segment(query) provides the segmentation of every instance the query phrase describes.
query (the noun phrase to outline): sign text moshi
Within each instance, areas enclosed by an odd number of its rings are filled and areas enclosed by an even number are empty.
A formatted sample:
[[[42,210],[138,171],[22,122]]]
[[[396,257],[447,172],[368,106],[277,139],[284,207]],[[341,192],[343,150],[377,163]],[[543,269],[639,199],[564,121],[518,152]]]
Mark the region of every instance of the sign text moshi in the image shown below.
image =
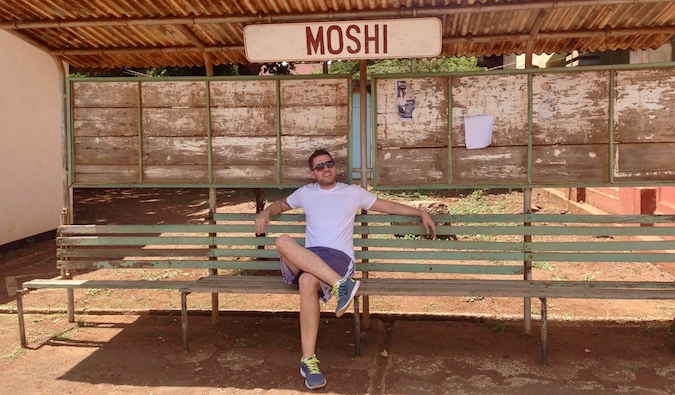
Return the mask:
[[[244,30],[244,40],[247,59],[252,62],[304,61],[312,61],[364,59],[414,58],[433,57],[440,55],[442,44],[442,26],[439,18],[409,18],[381,20],[297,23],[279,24],[247,25]]]

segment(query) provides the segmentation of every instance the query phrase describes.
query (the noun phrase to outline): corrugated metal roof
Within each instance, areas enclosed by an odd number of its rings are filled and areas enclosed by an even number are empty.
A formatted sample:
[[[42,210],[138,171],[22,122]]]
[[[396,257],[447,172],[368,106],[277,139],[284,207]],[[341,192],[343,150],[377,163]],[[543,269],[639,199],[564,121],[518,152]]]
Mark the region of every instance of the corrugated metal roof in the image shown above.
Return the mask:
[[[675,34],[675,2],[660,0],[423,0],[223,0],[149,0],[139,1],[117,0],[52,0],[34,1],[0,0],[0,27],[53,54],[62,56],[65,61],[76,67],[92,68],[174,66],[199,66],[205,64],[204,53],[210,53],[213,64],[234,63],[247,63],[243,45],[243,27],[253,23],[392,18],[437,16],[443,21],[443,56],[467,56],[496,55],[527,52],[529,42],[533,53],[587,52],[611,50],[658,48]]]

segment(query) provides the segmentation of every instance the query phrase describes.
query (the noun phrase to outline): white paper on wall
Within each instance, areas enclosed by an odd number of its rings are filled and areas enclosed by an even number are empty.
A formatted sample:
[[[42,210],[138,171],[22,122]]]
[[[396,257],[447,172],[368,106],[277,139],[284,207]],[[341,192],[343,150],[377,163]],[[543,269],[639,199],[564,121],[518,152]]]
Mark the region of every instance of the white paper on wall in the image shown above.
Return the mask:
[[[484,115],[464,117],[465,131],[465,140],[467,149],[478,149],[487,147],[491,144],[494,116],[490,114]]]

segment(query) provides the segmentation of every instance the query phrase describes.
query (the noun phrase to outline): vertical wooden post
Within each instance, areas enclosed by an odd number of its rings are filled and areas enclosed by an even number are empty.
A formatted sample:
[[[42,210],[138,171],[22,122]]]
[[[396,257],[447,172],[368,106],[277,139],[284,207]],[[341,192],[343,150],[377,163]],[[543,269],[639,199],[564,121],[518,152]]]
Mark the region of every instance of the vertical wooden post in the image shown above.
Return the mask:
[[[531,334],[531,298],[527,297],[524,300],[524,333]],[[523,211],[526,215],[531,213],[531,188],[524,188],[524,200]],[[532,51],[533,47],[533,40],[528,40],[527,45],[525,67],[529,69],[533,67],[533,55]],[[523,276],[525,281],[532,279],[532,261],[526,258],[524,261],[524,272]],[[528,90],[528,112],[531,114],[532,110],[531,103],[531,89]],[[533,240],[531,235],[524,235],[523,239],[524,243],[529,243]],[[530,124],[529,128],[530,138],[531,141],[531,115],[528,118]],[[530,226],[531,222],[525,222],[523,226]]]
[[[212,225],[216,223],[215,218],[217,207],[217,188],[209,188],[209,221]],[[211,315],[213,324],[218,323],[219,307],[219,297],[218,293],[212,293],[211,296],[212,310]],[[212,58],[210,53],[204,52],[203,54],[205,65],[205,70],[206,76],[211,77],[214,75]],[[209,270],[209,276],[218,275],[218,269],[213,268]],[[210,112],[210,103],[206,103],[206,109]],[[217,233],[210,233],[209,237],[217,237]],[[209,260],[217,260],[217,257],[214,256],[209,258]],[[218,246],[212,245],[208,247],[212,250]],[[206,96],[210,101],[210,96],[208,91]],[[208,130],[210,130],[211,125],[206,125]],[[207,89],[210,89],[210,84],[207,83]],[[210,114],[206,117],[210,122]],[[211,141],[208,145],[212,147]],[[212,152],[208,154],[212,157]],[[209,134],[209,138],[211,138],[210,133]],[[212,171],[212,168],[208,170]]]
[[[547,365],[547,298],[540,298],[541,304],[541,349],[542,365]]]
[[[359,60],[360,85],[360,126],[361,164],[360,175],[362,188],[367,188],[367,181],[368,177],[367,166],[367,65],[366,60]],[[369,296],[363,296],[363,327],[366,329],[370,328],[369,307]],[[361,276],[365,279],[368,279],[368,271],[364,271]],[[367,214],[367,210],[362,210],[362,214]],[[369,235],[361,235],[362,238],[367,238]],[[362,247],[362,250],[367,250],[367,247]],[[363,262],[369,261],[364,259]],[[360,332],[356,335],[360,336]]]

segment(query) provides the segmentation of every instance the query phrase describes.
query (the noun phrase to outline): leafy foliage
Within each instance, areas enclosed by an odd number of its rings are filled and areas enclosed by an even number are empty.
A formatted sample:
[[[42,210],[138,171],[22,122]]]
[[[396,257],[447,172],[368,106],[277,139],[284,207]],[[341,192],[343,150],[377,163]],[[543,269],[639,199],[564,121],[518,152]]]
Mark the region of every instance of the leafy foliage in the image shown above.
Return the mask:
[[[477,59],[474,57],[440,57],[442,58],[418,59],[415,72],[418,73],[438,73],[449,72],[472,71],[479,71],[483,69],[477,66]],[[367,67],[368,74],[411,73],[412,61],[409,59],[392,59],[394,60],[369,61]],[[357,78],[359,71],[359,63],[355,61],[345,61],[343,62],[332,62],[329,71],[330,74],[353,74]]]

